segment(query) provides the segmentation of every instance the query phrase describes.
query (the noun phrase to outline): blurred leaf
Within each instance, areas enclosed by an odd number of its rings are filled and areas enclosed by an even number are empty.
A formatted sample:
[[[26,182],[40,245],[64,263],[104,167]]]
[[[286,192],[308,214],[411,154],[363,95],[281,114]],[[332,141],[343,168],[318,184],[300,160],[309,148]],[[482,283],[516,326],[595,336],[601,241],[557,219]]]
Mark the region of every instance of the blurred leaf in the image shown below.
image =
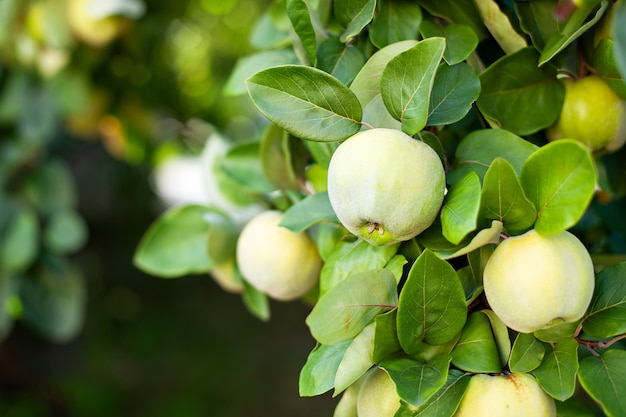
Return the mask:
[[[559,115],[564,99],[564,87],[556,77],[556,69],[548,65],[540,67],[536,66],[537,52],[533,47],[527,47],[498,60],[480,74],[482,89],[481,95],[477,101],[478,108],[488,120],[491,126],[506,129],[517,135],[527,135],[548,127],[553,124]]]
[[[375,330],[374,349],[372,355],[373,362],[377,364],[384,359],[394,353],[398,352],[402,349],[398,340],[396,323],[397,317],[397,308],[386,313],[377,315],[375,319]]]
[[[443,26],[439,26],[431,21],[423,21],[420,26],[420,32],[425,38],[436,37],[444,37],[446,40],[446,46],[443,57],[448,65],[453,66],[465,60],[474,51],[478,44],[478,38],[476,34],[469,25],[461,24],[454,23]]]
[[[247,91],[245,81],[256,73],[269,68],[282,65],[298,64],[298,60],[292,49],[278,49],[274,50],[264,51],[239,58],[226,83],[223,91],[226,96],[244,95]]]
[[[479,78],[471,67],[465,63],[460,63],[452,66],[445,65],[440,65],[437,71],[430,97],[429,110],[427,125],[432,126],[452,124],[460,120],[467,115],[473,104],[479,96],[481,88]]]
[[[269,321],[271,313],[268,297],[266,294],[258,290],[248,283],[240,274],[240,273],[236,267],[235,272],[238,276],[238,282],[242,282],[243,286],[242,300],[245,306],[252,315],[265,322]]]
[[[593,337],[600,338],[607,338],[626,333],[626,261],[604,269],[596,275],[596,282],[593,297],[586,315],[583,322],[583,329],[585,333]]]
[[[265,193],[273,191],[275,188],[265,176],[261,158],[261,147],[259,142],[250,142],[237,145],[231,148],[218,162],[219,168],[237,183],[247,189],[257,193]]]
[[[374,15],[376,7],[376,0],[345,0],[333,3],[335,15],[340,23],[346,27],[340,38],[340,42],[346,42],[351,38],[359,34],[371,21]]]
[[[548,39],[545,46],[541,52],[538,63],[541,67],[550,60],[557,54],[562,51],[569,45],[595,24],[603,15],[609,5],[609,1],[605,0],[589,0],[591,1],[580,2],[580,4],[569,16],[563,27],[559,27],[559,32]],[[601,6],[596,12],[593,18],[587,21],[587,18],[596,8],[599,3]]]
[[[80,214],[74,210],[70,209],[56,211],[49,218],[43,233],[43,242],[49,250],[60,255],[70,254],[80,249],[87,242],[88,236],[88,231],[86,222]]]
[[[197,205],[175,207],[168,210],[155,221],[145,233],[135,253],[133,261],[136,267],[150,274],[166,278],[177,277],[189,274],[209,272],[213,264],[207,253],[207,238],[211,225],[209,219],[212,214],[219,213],[214,209]]]
[[[350,84],[356,76],[359,71],[365,63],[365,58],[362,52],[356,46],[343,44],[337,38],[329,38],[321,42],[317,50],[318,66],[321,70],[327,72],[339,80],[346,85]]]
[[[521,174],[522,167],[527,158],[539,147],[506,130],[500,129],[480,129],[470,133],[461,141],[456,150],[453,170],[447,176],[448,182],[453,185],[464,177],[471,171],[475,171],[482,182],[489,167],[496,158],[500,157],[508,161],[513,167],[517,175]]]
[[[620,73],[615,60],[614,41],[608,38],[602,38],[592,53],[592,64],[596,70],[596,74],[599,76],[619,95],[622,100],[626,100],[626,82]]]
[[[9,304],[11,299],[17,297],[14,293],[14,286],[11,278],[9,274],[0,269],[0,342],[9,334],[13,327],[14,319],[9,310]]]
[[[407,353],[412,354],[418,351],[422,341],[434,345],[444,344],[456,337],[463,327],[466,321],[467,311],[464,292],[455,270],[447,262],[440,259],[429,250],[425,250],[415,262],[409,273],[407,280],[401,292],[398,307],[397,327],[400,344]]]
[[[455,367],[465,371],[476,373],[498,373],[502,371],[501,363],[489,318],[479,310],[468,315],[466,323],[462,330],[460,339],[455,346],[452,352],[452,363]]]
[[[417,413],[413,414],[414,417],[443,417],[447,416],[452,417],[456,411],[461,401],[470,380],[470,375],[459,370],[454,369],[450,369],[445,384],[435,394],[431,396],[427,402],[420,407]]]
[[[18,14],[20,7],[22,3],[20,0],[4,0],[0,2],[0,48],[4,48],[4,44],[8,41],[13,40],[14,34],[12,31],[13,26],[12,23]]]
[[[270,7],[255,23],[250,34],[249,38],[251,46],[258,50],[282,48],[282,47],[291,46],[291,39],[288,27],[277,22],[277,19],[272,16],[274,13],[276,7]],[[285,2],[279,3],[275,4],[277,5],[285,6]],[[281,11],[286,12],[286,10]]]
[[[328,345],[318,344],[310,353],[305,364],[301,370],[299,380],[299,395],[306,397],[319,395],[328,391],[333,388],[337,370],[343,358],[346,351],[352,343],[350,339],[335,345]]]
[[[416,39],[418,35],[418,30],[422,21],[422,14],[421,9],[418,4],[387,1],[379,3],[379,8],[369,29],[369,36],[372,43],[379,49],[396,42]]]
[[[226,215],[222,213],[214,211],[205,215],[204,219],[210,224],[207,234],[207,253],[212,264],[220,264],[228,261],[235,256],[236,248],[236,242],[239,234],[239,230],[230,218]]]
[[[613,349],[604,351],[600,356],[589,356],[581,360],[578,373],[578,377],[581,384],[587,393],[602,406],[605,413],[610,417],[620,417],[626,415],[626,396],[623,395],[623,387],[626,386],[626,351]]]
[[[471,27],[479,39],[483,39],[488,35],[481,17],[473,1],[471,0],[418,0],[418,4],[428,11],[432,15],[443,18],[448,22],[465,24]]]
[[[527,197],[535,206],[537,210],[537,220],[534,227],[541,234],[555,234],[576,224],[584,213],[594,194],[596,183],[596,173],[593,158],[585,146],[574,140],[565,139],[549,143],[538,150],[524,163],[521,174],[521,183]]]
[[[320,142],[306,141],[305,144],[307,148],[311,154],[314,160],[321,166],[327,170],[333,153],[340,144],[340,142]]]
[[[381,362],[380,366],[387,371],[389,375],[395,384],[397,392],[401,399],[415,407],[419,407],[426,403],[446,382],[449,369],[450,358],[447,355],[435,358],[431,361],[427,362],[408,357],[393,357],[386,359]]]
[[[613,6],[617,8],[612,22],[613,44],[613,48],[616,65],[621,75],[621,78],[626,80],[626,27],[623,23],[626,19],[626,3],[622,2]]]
[[[5,234],[0,241],[0,270],[8,272],[24,272],[34,261],[39,252],[40,239],[39,220],[35,211],[31,208],[27,206],[20,206],[12,221],[9,224]]]
[[[358,100],[350,90],[334,77],[320,70],[308,67],[287,65],[267,69],[257,73],[247,80],[248,91],[257,108],[270,120],[294,135],[303,139],[318,141],[340,141],[358,132],[361,127],[362,110]]]
[[[493,0],[475,0],[475,3],[485,25],[491,34],[506,54],[511,54],[527,46],[525,39],[514,29],[509,18],[505,13],[501,11],[499,5]]]
[[[471,232],[476,229],[478,212],[480,207],[481,189],[480,180],[475,172],[469,172],[463,179],[452,186],[449,190],[445,197],[443,206],[441,210],[441,222],[443,235],[453,244],[457,245]]]
[[[545,354],[540,365],[532,371],[538,382],[544,390],[551,396],[559,401],[563,401],[573,395],[576,385],[576,377],[578,369],[578,342],[573,338],[567,337],[559,340],[552,346],[546,347]]]
[[[327,191],[309,195],[285,211],[284,215],[280,223],[280,225],[296,233],[304,231],[313,225],[317,223],[328,221],[334,223],[338,222],[337,218],[330,204]]]
[[[381,79],[380,88],[384,104],[394,118],[402,122],[402,130],[409,135],[414,135],[426,126],[428,115],[428,106],[437,68],[442,58],[445,47],[445,38],[429,38],[418,42],[415,46],[391,59],[383,71]]]
[[[47,161],[41,166],[35,172],[26,182],[24,192],[40,212],[49,215],[60,210],[74,208],[77,203],[77,196],[73,178],[68,166],[64,162],[54,159]]]
[[[553,13],[560,0],[537,0],[529,1],[521,0],[514,3],[516,14],[519,19],[521,29],[531,37],[534,46],[540,51],[543,50],[547,41],[559,31],[559,23]]]
[[[333,395],[335,397],[360,378],[374,364],[373,357],[375,330],[375,323],[370,323],[354,338],[346,350],[344,355],[337,369],[334,382],[335,389]]]
[[[542,362],[545,353],[545,349],[543,343],[537,339],[530,333],[519,333],[516,337],[511,353],[509,361],[509,367],[512,372],[525,373],[530,372],[537,368]]]
[[[299,38],[305,51],[310,63],[315,67],[317,58],[316,57],[317,43],[315,31],[311,22],[311,18],[307,4],[304,0],[286,0],[286,6],[287,14],[297,35]]]
[[[524,230],[532,226],[535,221],[537,214],[535,207],[526,197],[514,168],[505,158],[497,157],[491,164],[484,177],[481,198],[480,219],[497,220],[502,222],[504,228],[512,232]]]
[[[259,152],[260,156],[263,175],[270,182],[277,187],[284,190],[300,190],[300,181],[303,179],[307,156],[306,149],[301,141],[293,137],[282,129],[275,125],[270,125],[265,132],[261,140]]]
[[[41,263],[34,276],[25,277],[19,281],[19,294],[23,307],[22,321],[35,331],[44,337],[54,342],[61,343],[66,342],[75,337],[82,328],[85,318],[87,298],[86,284],[81,272],[61,258],[50,258]]]
[[[306,319],[306,323],[309,327],[312,335],[319,343],[332,345],[354,337],[373,321],[376,315],[385,311],[396,308],[398,303],[395,277],[389,270],[373,270],[353,274],[339,283],[322,296]]]

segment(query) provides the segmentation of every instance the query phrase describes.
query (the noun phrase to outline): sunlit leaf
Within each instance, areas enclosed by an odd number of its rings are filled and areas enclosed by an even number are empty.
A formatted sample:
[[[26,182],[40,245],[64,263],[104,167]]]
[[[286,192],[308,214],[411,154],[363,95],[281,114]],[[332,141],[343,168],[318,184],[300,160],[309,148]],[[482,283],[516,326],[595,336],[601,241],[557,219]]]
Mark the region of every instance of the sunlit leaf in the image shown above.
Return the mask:
[[[466,235],[476,229],[478,212],[480,207],[481,189],[480,180],[475,172],[469,172],[463,179],[452,186],[446,194],[441,212],[441,222],[443,235],[452,243],[456,245],[460,243]]]
[[[375,331],[375,323],[369,323],[352,341],[346,350],[341,362],[339,365],[335,376],[333,397],[337,396],[358,379],[374,364],[373,358]]]
[[[316,63],[316,55],[317,45],[316,34],[313,27],[307,4],[304,0],[286,0],[286,10],[295,32],[299,38],[309,60],[314,66]]]
[[[496,1],[492,0],[475,0],[475,3],[485,25],[494,38],[506,54],[513,53],[527,46],[525,39],[515,30],[508,17],[500,8]]]

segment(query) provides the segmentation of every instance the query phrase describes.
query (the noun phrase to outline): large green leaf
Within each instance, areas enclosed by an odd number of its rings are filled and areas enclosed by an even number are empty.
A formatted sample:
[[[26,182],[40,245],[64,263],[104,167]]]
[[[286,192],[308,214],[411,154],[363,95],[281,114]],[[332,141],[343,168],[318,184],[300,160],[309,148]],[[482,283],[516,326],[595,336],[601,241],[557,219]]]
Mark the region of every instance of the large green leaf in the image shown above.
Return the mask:
[[[622,2],[613,6],[613,7],[617,7],[612,23],[613,43],[613,49],[617,67],[621,75],[621,78],[626,80],[626,27],[623,23],[626,19],[626,3]]]
[[[432,15],[440,17],[449,22],[456,23],[465,24],[471,27],[481,40],[488,35],[481,17],[475,5],[473,0],[418,0],[418,4],[428,11]]]
[[[317,50],[318,62],[318,67],[336,78],[346,85],[350,84],[361,69],[365,62],[365,58],[362,52],[358,48],[353,45],[347,45],[334,38],[329,38],[321,42]]]
[[[478,108],[492,126],[506,129],[518,135],[527,135],[551,126],[559,115],[564,99],[564,87],[556,77],[556,69],[548,65],[537,67],[537,51],[531,47],[527,47],[500,59],[490,66],[480,74],[482,89],[481,95],[477,101]]]
[[[462,331],[461,337],[455,346],[452,352],[452,363],[457,368],[466,371],[476,373],[496,373],[501,372],[502,368],[497,346],[494,337],[489,319],[486,315],[479,311],[470,314]]]
[[[357,35],[362,31],[364,27],[370,23],[374,15],[376,7],[376,0],[345,0],[341,1],[333,2],[335,14],[340,23],[346,27],[340,38],[341,42],[345,42]]]
[[[135,253],[133,261],[138,268],[153,275],[166,278],[182,276],[186,274],[201,273],[207,272],[212,268],[213,264],[207,253],[207,237],[212,224],[206,218],[214,214],[222,215],[214,209],[198,205],[187,205],[170,209],[158,218],[145,233]]]
[[[377,314],[396,308],[398,301],[395,278],[389,270],[373,270],[354,274],[345,279],[322,296],[306,319],[306,323],[309,327],[312,335],[319,343],[332,345],[353,338],[372,322]]]
[[[287,14],[292,24],[293,28],[299,39],[310,63],[314,66],[316,63],[316,57],[317,43],[316,34],[312,24],[311,19],[306,1],[302,0],[286,0],[286,8]]]
[[[445,47],[445,38],[429,38],[418,42],[415,46],[391,59],[383,71],[380,83],[380,88],[384,104],[394,118],[402,122],[402,130],[409,135],[415,135],[426,126],[428,115],[430,96],[438,66],[442,58]]]
[[[380,2],[378,11],[369,30],[369,37],[373,44],[378,48],[382,48],[390,44],[401,41],[416,39],[418,35],[418,31],[422,20],[422,12],[420,7],[416,4],[404,2],[390,1]]]
[[[454,160],[453,170],[447,175],[447,179],[450,184],[454,184],[466,176],[468,172],[473,171],[477,173],[482,182],[485,174],[492,163],[497,157],[501,157],[510,163],[519,177],[522,167],[527,158],[539,148],[537,146],[506,130],[500,129],[482,129],[473,131],[464,138],[457,147]]]
[[[626,351],[614,349],[603,352],[600,356],[590,356],[585,358],[580,362],[578,374],[579,381],[583,387],[602,407],[605,413],[610,417],[621,417],[626,415],[626,397],[624,394],[624,388],[626,385]]]
[[[322,192],[309,195],[285,211],[283,218],[281,220],[280,225],[294,232],[301,232],[307,229],[317,223],[326,221],[333,222],[338,222],[337,218],[330,204],[327,192]]]
[[[578,344],[576,340],[570,337],[566,337],[558,340],[555,344],[547,347],[541,363],[537,368],[532,371],[538,382],[547,393],[554,398],[563,401],[573,395],[576,385],[576,377],[578,369],[578,354],[577,352]]]
[[[615,59],[614,40],[607,38],[603,38],[599,42],[594,50],[592,57],[592,63],[596,71],[596,74],[602,78],[620,97],[621,99],[626,100],[626,82],[622,77],[617,66]]]
[[[541,234],[555,234],[567,229],[576,224],[584,213],[594,194],[596,183],[596,174],[594,160],[588,149],[580,143],[574,140],[565,139],[549,143],[538,150],[528,158],[522,169],[521,176],[521,183],[527,197],[535,206],[537,210],[537,220],[534,228]]]
[[[626,333],[626,261],[606,268],[597,274],[594,294],[586,316],[583,323],[583,329],[585,333],[593,337],[602,338],[607,338]]]
[[[540,51],[544,48],[547,41],[558,32],[558,22],[553,13],[559,1],[557,0],[537,0],[529,1],[521,0],[514,3],[516,14],[518,17],[521,29],[530,36],[534,46]]]
[[[535,337],[532,333],[519,333],[516,337],[509,360],[509,367],[512,372],[517,372],[524,373],[529,372],[537,368],[541,363],[545,353],[545,349],[543,343],[537,339]]]
[[[452,186],[445,197],[441,213],[441,217],[442,231],[447,240],[456,245],[460,243],[469,233],[476,229],[477,223],[477,218],[481,202],[481,186],[479,178],[475,172],[469,172],[463,179]]]
[[[304,66],[286,65],[271,68],[258,72],[247,80],[247,85],[250,96],[261,113],[274,123],[300,138],[315,141],[340,141],[358,132],[361,126],[362,109],[356,96],[338,80],[322,70]]]
[[[514,168],[506,159],[498,157],[491,164],[484,177],[481,198],[480,219],[497,220],[502,222],[505,229],[512,232],[521,231],[530,227],[535,221],[537,213],[535,207],[526,197]]]
[[[351,339],[334,345],[322,345],[318,344],[310,353],[306,362],[300,372],[299,381],[299,392],[300,396],[314,396],[322,394],[332,389],[334,385],[335,378],[337,371],[346,351],[352,343]]]
[[[470,374],[454,369],[450,369],[445,383],[438,392],[431,396],[427,402],[420,407],[413,417],[452,417],[456,411],[462,399],[470,379]]]
[[[420,32],[424,38],[435,37],[444,37],[446,40],[446,46],[443,57],[447,64],[452,66],[465,60],[474,51],[478,44],[478,37],[469,25],[461,24],[452,24],[440,26],[430,21],[424,21],[420,26]]]
[[[467,63],[459,63],[452,66],[442,65],[438,68],[431,93],[427,125],[431,126],[452,124],[462,119],[470,110],[473,104],[478,97],[480,93],[481,88],[479,79],[474,70]]]
[[[526,41],[514,28],[507,14],[503,12],[498,4],[495,0],[474,0],[475,3],[485,25],[504,52],[508,54],[513,53],[527,46]]]
[[[415,262],[408,275],[407,280],[401,292],[398,307],[397,327],[400,344],[407,353],[412,354],[420,350],[422,341],[434,345],[443,345],[456,337],[464,326],[467,315],[467,310],[463,288],[455,271],[450,264],[439,258],[430,250],[425,250]]]
[[[334,382],[334,389],[333,397],[338,395],[355,382],[374,364],[373,357],[375,330],[376,323],[372,322],[361,331],[352,341],[346,350],[344,355],[337,369]]]
[[[444,355],[427,362],[412,358],[406,357],[393,357],[386,359],[381,362],[380,366],[386,370],[396,386],[397,392],[401,399],[415,407],[419,407],[427,401],[440,390],[442,386],[446,383],[449,369],[450,358],[446,355]]]

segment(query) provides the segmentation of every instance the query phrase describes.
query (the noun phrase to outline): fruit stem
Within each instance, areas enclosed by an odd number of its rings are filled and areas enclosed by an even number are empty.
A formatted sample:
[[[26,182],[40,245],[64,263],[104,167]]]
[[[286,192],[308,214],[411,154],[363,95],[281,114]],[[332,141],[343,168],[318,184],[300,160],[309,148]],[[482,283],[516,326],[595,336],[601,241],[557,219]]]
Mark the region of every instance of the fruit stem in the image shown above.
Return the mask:
[[[593,355],[599,356],[595,349],[599,348],[600,349],[604,349],[608,348],[615,343],[621,340],[626,339],[626,333],[621,335],[617,336],[610,340],[606,341],[601,341],[585,340],[576,338],[575,340],[580,344],[584,345],[590,350]]]

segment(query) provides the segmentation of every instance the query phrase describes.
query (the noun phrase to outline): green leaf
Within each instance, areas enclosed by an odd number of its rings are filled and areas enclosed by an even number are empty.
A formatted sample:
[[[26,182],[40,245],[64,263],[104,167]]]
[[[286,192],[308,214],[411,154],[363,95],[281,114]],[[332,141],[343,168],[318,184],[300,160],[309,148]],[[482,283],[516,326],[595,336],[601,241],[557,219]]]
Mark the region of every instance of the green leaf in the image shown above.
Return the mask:
[[[481,88],[479,78],[471,67],[465,63],[460,63],[452,66],[445,65],[440,65],[437,71],[434,82],[433,88],[431,92],[427,125],[431,126],[452,124],[460,120],[467,115],[480,93]]]
[[[305,144],[311,155],[315,161],[327,170],[333,153],[340,144],[340,142],[320,142],[306,141]]]
[[[270,318],[270,306],[268,298],[266,294],[258,290],[247,282],[241,275],[237,268],[235,268],[235,272],[237,275],[237,282],[241,282],[243,285],[242,301],[247,309],[252,315],[261,320],[267,322]]]
[[[256,193],[267,193],[273,191],[276,187],[264,176],[264,168],[262,163],[260,142],[250,142],[233,146],[218,162],[220,169],[238,184],[246,189]]]
[[[596,173],[593,158],[588,149],[580,143],[574,140],[565,139],[549,143],[538,150],[528,158],[522,169],[521,178],[521,183],[527,197],[535,206],[537,210],[537,220],[534,227],[539,233],[548,235],[558,233],[569,228],[577,223],[584,213],[594,194],[596,183]]]
[[[521,174],[522,167],[527,158],[539,148],[535,145],[508,131],[501,129],[480,129],[470,133],[461,141],[456,150],[454,164],[454,170],[449,173],[447,177],[448,182],[453,185],[467,175],[468,172],[473,171],[477,173],[482,182],[487,170],[496,158],[500,157],[508,161],[513,167],[517,175]]]
[[[539,366],[543,359],[545,352],[544,344],[540,341],[531,333],[519,333],[516,337],[509,360],[509,367],[512,372],[525,373],[531,372]]]
[[[444,26],[440,26],[430,21],[423,21],[420,27],[420,32],[424,38],[437,37],[444,37],[446,40],[446,46],[443,57],[448,65],[453,66],[463,61],[468,58],[470,54],[474,51],[478,44],[478,38],[476,34],[469,25],[461,24],[452,23]]]
[[[440,259],[429,250],[425,250],[415,262],[408,275],[407,280],[401,292],[398,307],[397,327],[400,344],[407,353],[411,354],[418,351],[422,341],[434,345],[442,345],[454,339],[464,326],[467,315],[467,310],[464,291],[456,273],[450,264]]]
[[[43,234],[43,241],[47,248],[53,252],[60,255],[64,255],[72,253],[80,249],[86,242],[88,238],[88,231],[86,223],[82,216],[74,210],[70,209],[66,209],[53,213],[49,218]]]
[[[28,179],[25,188],[25,192],[28,197],[35,205],[37,210],[45,214],[50,214],[62,209],[74,208],[77,203],[77,195],[72,175],[67,165],[61,161],[55,160],[48,161],[36,171],[32,177]]]
[[[626,333],[626,261],[604,269],[596,275],[594,294],[586,316],[583,322],[583,329],[585,333],[593,337],[600,338],[607,338]]]
[[[535,369],[532,372],[543,389],[551,396],[559,401],[563,401],[573,395],[576,385],[576,376],[578,369],[578,344],[576,340],[570,337],[566,337],[558,340],[553,346],[546,347],[546,352],[540,365]]]
[[[221,213],[214,212],[206,215],[205,220],[209,222],[210,226],[207,235],[207,254],[214,265],[220,264],[226,262],[235,257],[236,249],[236,242],[238,238],[240,230],[229,217]]]
[[[257,73],[247,80],[248,91],[255,105],[268,119],[294,135],[303,139],[318,141],[340,141],[358,132],[361,126],[362,109],[356,96],[337,79],[321,70],[310,67],[287,65],[267,69]]]
[[[375,269],[382,269],[393,258],[397,251],[399,245],[381,246],[373,246],[362,240],[357,240],[353,242],[342,241],[335,247],[332,254],[328,256],[322,268],[320,276],[320,292],[322,295],[349,276],[354,273],[367,271]]]
[[[501,222],[494,220],[489,228],[480,230],[468,243],[460,245],[452,249],[437,250],[435,254],[442,259],[452,259],[469,253],[486,245],[495,244],[499,242],[499,237],[503,230]]]
[[[360,390],[364,377],[362,377],[345,390],[335,408],[333,415],[333,417],[357,417],[357,406],[358,394]]]
[[[356,381],[374,364],[373,357],[375,330],[375,323],[373,322],[364,328],[352,341],[346,350],[344,355],[337,369],[334,382],[335,389],[333,395],[334,398]]]
[[[430,397],[428,401],[420,407],[413,417],[452,417],[456,411],[462,399],[470,379],[470,375],[461,371],[454,369],[450,369],[445,384],[434,395]]]
[[[397,310],[393,310],[375,317],[375,331],[374,348],[372,356],[374,363],[378,364],[384,359],[392,354],[400,351],[401,349],[397,334],[397,327],[396,323],[397,319]]]
[[[526,198],[519,179],[512,165],[505,158],[497,157],[491,164],[484,177],[481,195],[481,204],[479,218],[489,220],[498,220],[502,222],[504,228],[511,232],[522,231],[532,226],[535,221],[537,213],[533,203]]]
[[[428,11],[431,15],[443,18],[446,21],[458,24],[465,24],[471,27],[480,40],[484,39],[488,35],[481,17],[473,1],[471,0],[418,0],[418,4]]]
[[[521,29],[530,36],[533,44],[539,51],[543,50],[548,39],[557,33],[559,28],[559,23],[555,17],[553,12],[558,4],[558,0],[536,0],[532,1],[515,1],[514,4],[517,17],[518,16]]]
[[[351,344],[351,339],[335,345],[322,345],[318,344],[310,353],[305,364],[301,370],[299,378],[299,394],[304,397],[320,395],[332,389],[334,384],[336,373],[346,351]]]
[[[571,13],[567,19],[563,27],[559,27],[559,32],[548,39],[546,44],[542,51],[538,61],[540,66],[543,65],[573,42],[596,23],[602,16],[608,7],[610,3],[606,0],[601,1],[597,0],[583,2]],[[599,2],[602,6],[597,10],[593,18],[589,20],[586,19],[593,11],[596,7]]]
[[[486,315],[479,311],[471,313],[467,318],[467,321],[461,333],[461,337],[452,351],[452,364],[456,367],[462,370],[475,373],[498,373],[502,371],[501,362],[489,319]]]
[[[579,381],[587,393],[602,406],[605,413],[610,417],[620,417],[626,415],[626,399],[623,389],[626,384],[626,351],[613,349],[604,352],[598,356],[590,356],[585,358],[580,362],[578,374]]]
[[[197,205],[187,205],[170,209],[160,216],[150,227],[143,236],[135,253],[133,261],[138,268],[148,273],[165,278],[208,272],[213,265],[207,253],[207,237],[211,225],[206,217],[219,212],[214,209]]]
[[[317,51],[318,61],[318,67],[336,78],[346,85],[353,81],[365,62],[365,58],[362,52],[356,46],[343,44],[337,38],[328,38],[320,43]]]
[[[233,96],[242,95],[247,93],[245,80],[258,72],[273,67],[283,65],[294,65],[299,63],[298,58],[290,47],[289,49],[278,49],[260,52],[239,58],[236,63],[235,66],[226,82],[223,92],[227,96]]]
[[[488,317],[495,340],[502,366],[505,366],[511,353],[511,342],[509,334],[509,329],[495,313],[495,312],[489,309],[479,310]]]
[[[418,4],[391,1],[379,2],[379,9],[369,29],[369,36],[372,43],[379,49],[399,41],[416,39],[418,35],[418,30],[422,21],[422,11]]]
[[[380,88],[384,104],[394,118],[402,122],[402,130],[409,135],[415,135],[425,127],[427,122],[429,101],[437,69],[442,58],[445,47],[445,38],[430,38],[418,42],[415,46],[391,59],[383,71]]]
[[[558,117],[564,100],[564,87],[556,77],[556,69],[548,65],[537,68],[537,54],[535,48],[527,47],[498,60],[480,74],[482,89],[481,95],[477,101],[478,108],[487,119],[491,126],[506,129],[518,135],[529,135],[552,125]]]
[[[375,270],[354,274],[343,280],[321,297],[306,319],[306,323],[309,327],[312,335],[319,343],[332,345],[352,338],[361,332],[368,324],[372,322],[377,314],[396,308],[398,303],[395,277],[389,270]]]
[[[286,0],[286,8],[287,14],[298,37],[306,53],[310,63],[315,66],[316,62],[316,55],[317,45],[316,34],[312,24],[307,3],[303,0]]]
[[[474,0],[475,3],[485,25],[494,38],[506,54],[511,54],[527,46],[525,39],[515,30],[508,16],[500,8],[496,1],[492,0]]]
[[[620,97],[621,99],[626,100],[626,83],[624,79],[621,75],[615,59],[614,40],[607,38],[602,38],[594,50],[592,57],[592,64],[596,70],[596,74],[602,78]]]
[[[340,37],[340,41],[345,43],[351,38],[359,34],[371,21],[374,15],[376,7],[376,0],[342,0],[344,1],[333,2],[335,14],[340,23],[347,27],[346,28]]]
[[[40,238],[39,221],[36,212],[31,208],[27,206],[20,206],[15,217],[8,226],[4,236],[0,239],[0,269],[9,272],[21,272],[27,269],[35,259],[39,251]]]
[[[617,8],[612,22],[613,44],[613,49],[616,65],[621,75],[621,79],[626,79],[626,27],[623,23],[626,19],[626,3],[622,2],[613,6]]]
[[[13,280],[6,272],[0,270],[0,306],[4,307],[0,309],[0,341],[5,339],[10,333],[13,327],[14,321],[14,316],[17,316],[10,311],[10,304],[12,300],[19,300],[15,292]]]
[[[404,357],[394,357],[386,359],[381,362],[380,366],[387,371],[389,375],[395,384],[397,392],[401,399],[415,407],[419,407],[423,404],[440,390],[442,386],[446,383],[449,369],[450,358],[445,355],[426,362],[414,358]]]
[[[338,221],[329,201],[327,192],[321,192],[309,195],[285,211],[284,215],[280,223],[280,225],[296,233],[304,231],[313,225],[325,221],[334,222]]]
[[[478,212],[480,207],[481,186],[479,178],[475,172],[469,172],[463,179],[452,186],[446,194],[441,212],[441,217],[442,231],[447,240],[456,245],[460,243],[469,233],[476,229]]]
[[[266,130],[260,142],[259,155],[261,162],[262,172],[260,185],[263,187],[268,187],[264,180],[265,178],[273,185],[283,190],[299,190],[301,182],[305,175],[305,167],[307,163],[308,155],[305,147],[302,141],[295,138],[276,125],[270,125]],[[258,166],[258,160],[249,162],[250,168]],[[228,157],[226,157],[227,161],[225,169],[228,170]]]

